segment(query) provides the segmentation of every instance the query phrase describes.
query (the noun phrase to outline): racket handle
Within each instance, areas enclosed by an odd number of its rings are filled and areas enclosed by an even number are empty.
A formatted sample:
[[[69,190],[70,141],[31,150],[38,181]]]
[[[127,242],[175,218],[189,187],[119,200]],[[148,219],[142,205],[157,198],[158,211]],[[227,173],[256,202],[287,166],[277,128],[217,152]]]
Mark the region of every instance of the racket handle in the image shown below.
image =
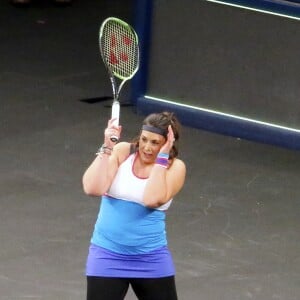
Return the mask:
[[[116,118],[116,119],[113,124],[115,125],[113,126],[119,126],[119,122],[120,110],[120,102],[118,101],[114,101],[112,105],[111,118]]]
[[[112,120],[114,118],[116,119],[113,123],[114,126],[118,127],[119,125],[120,108],[120,102],[116,100],[114,100],[112,106],[111,116]],[[116,136],[111,136],[110,138],[112,142],[116,142],[118,141],[118,137]]]

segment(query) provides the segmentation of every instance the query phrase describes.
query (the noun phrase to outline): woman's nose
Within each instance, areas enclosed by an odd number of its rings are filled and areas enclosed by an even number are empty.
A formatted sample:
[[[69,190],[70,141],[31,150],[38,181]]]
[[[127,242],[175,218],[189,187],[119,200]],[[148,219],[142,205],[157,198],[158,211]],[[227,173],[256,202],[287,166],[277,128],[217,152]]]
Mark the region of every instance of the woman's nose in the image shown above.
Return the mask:
[[[147,151],[151,150],[151,144],[152,143],[148,142],[146,143],[144,148],[146,149],[144,150],[149,150]]]

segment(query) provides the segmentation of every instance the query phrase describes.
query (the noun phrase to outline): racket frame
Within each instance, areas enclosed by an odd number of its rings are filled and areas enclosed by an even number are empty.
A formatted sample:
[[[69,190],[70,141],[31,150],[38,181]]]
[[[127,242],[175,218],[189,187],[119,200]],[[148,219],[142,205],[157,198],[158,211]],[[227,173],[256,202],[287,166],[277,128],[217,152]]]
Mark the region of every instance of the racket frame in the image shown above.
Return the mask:
[[[126,82],[132,78],[135,75],[139,68],[139,60],[140,58],[138,37],[135,31],[132,26],[125,22],[117,18],[113,17],[108,17],[110,18],[105,19],[101,25],[99,33],[99,43],[101,56],[108,73],[112,88],[113,99],[112,108],[112,117],[116,118],[114,125],[119,126],[119,121],[120,105],[119,98],[121,90]],[[134,36],[134,45],[136,49],[134,53],[135,57],[134,59],[135,63],[135,67],[133,71],[128,76],[124,76],[113,70],[110,66],[108,62],[108,58],[105,54],[102,40],[105,39],[105,27],[108,22],[112,22],[116,23],[121,26],[130,33],[133,38]],[[118,140],[117,136],[112,136],[111,139],[113,142],[117,142]],[[116,78],[122,81],[118,84]]]

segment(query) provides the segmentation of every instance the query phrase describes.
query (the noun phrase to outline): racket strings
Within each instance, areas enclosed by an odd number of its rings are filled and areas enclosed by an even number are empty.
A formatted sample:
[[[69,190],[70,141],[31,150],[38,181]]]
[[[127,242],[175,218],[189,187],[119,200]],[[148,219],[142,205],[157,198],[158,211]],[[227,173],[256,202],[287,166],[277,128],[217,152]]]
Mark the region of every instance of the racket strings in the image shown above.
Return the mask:
[[[102,47],[102,52],[103,52],[105,61],[108,67],[114,74],[116,76],[121,79],[128,79],[132,77],[137,70],[138,66],[138,44],[136,34],[132,31],[130,27],[124,26],[124,25],[114,21],[106,22],[102,35],[100,39],[100,47]]]

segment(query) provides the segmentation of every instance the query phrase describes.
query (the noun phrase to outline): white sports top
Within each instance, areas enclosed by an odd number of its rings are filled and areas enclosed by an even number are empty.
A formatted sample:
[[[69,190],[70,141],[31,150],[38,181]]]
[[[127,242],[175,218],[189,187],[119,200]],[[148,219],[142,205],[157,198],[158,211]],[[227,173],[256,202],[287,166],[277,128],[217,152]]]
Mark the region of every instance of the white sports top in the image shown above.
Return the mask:
[[[143,197],[145,186],[147,182],[148,178],[142,178],[138,177],[134,174],[133,169],[134,162],[137,156],[137,153],[129,155],[129,156],[119,167],[116,175],[107,193],[110,196],[122,200],[134,202],[145,206],[143,202]],[[171,204],[172,200],[171,198],[167,203],[157,208],[157,210],[167,210]]]

